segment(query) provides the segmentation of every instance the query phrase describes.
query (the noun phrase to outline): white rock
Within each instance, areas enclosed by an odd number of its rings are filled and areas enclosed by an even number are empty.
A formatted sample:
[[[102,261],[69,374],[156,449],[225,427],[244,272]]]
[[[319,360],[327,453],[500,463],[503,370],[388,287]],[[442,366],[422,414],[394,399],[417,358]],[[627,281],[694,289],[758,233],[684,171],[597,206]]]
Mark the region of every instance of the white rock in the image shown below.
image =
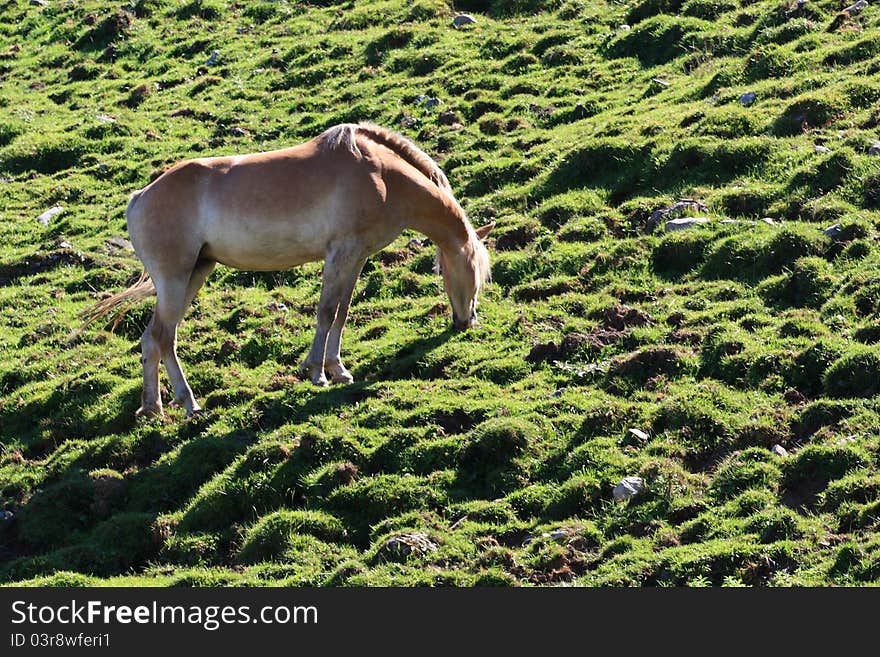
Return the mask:
[[[842,227],[840,223],[837,223],[823,230],[823,233],[833,239],[835,239],[839,236],[842,231]]]
[[[703,217],[684,217],[670,220],[665,223],[665,231],[668,232],[685,229],[710,223],[710,219]]]
[[[648,434],[641,430],[637,428],[629,428],[628,431],[637,438],[643,442],[647,442],[650,438]]]
[[[876,142],[868,148],[868,155],[875,156],[880,155],[880,142]]]
[[[788,456],[788,452],[785,448],[778,444],[774,444],[771,450],[773,454],[779,457],[784,457]]]
[[[95,117],[99,123],[115,123],[117,122],[115,118],[109,115],[105,114],[99,114]]]
[[[764,217],[760,220],[764,223],[773,226],[777,225],[773,218],[769,217]]]
[[[624,478],[613,490],[614,499],[619,502],[634,497],[644,490],[644,483],[641,477],[630,476]]]
[[[43,225],[48,226],[51,219],[55,216],[64,211],[64,208],[61,206],[54,206],[43,213],[37,217],[37,221]]]
[[[619,30],[624,31],[629,31],[631,28],[631,26],[627,24],[621,24],[618,28]]]
[[[470,24],[476,24],[477,20],[472,16],[468,14],[461,14],[456,16],[453,20],[453,25],[457,28]]]
[[[829,154],[833,152],[828,148],[822,145],[815,145],[814,147],[814,151],[818,153],[824,153]]]

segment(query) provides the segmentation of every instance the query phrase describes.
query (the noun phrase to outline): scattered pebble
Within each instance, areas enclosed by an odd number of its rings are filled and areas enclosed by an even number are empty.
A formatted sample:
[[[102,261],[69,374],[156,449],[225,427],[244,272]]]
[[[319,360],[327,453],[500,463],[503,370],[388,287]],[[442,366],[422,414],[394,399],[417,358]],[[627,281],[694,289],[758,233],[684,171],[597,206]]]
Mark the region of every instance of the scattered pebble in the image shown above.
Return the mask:
[[[743,106],[748,106],[755,102],[757,95],[755,92],[748,92],[741,95],[738,100]]]
[[[555,390],[547,395],[547,398],[559,398],[565,392],[567,388],[563,387],[556,390]]]
[[[615,500],[619,502],[634,497],[644,490],[644,483],[641,477],[630,476],[624,478],[613,490],[613,496]]]
[[[842,227],[840,223],[837,223],[823,230],[823,233],[833,239],[837,239],[842,232]]]
[[[106,114],[99,114],[95,117],[99,123],[108,123],[112,124],[117,122],[116,118]]]
[[[771,452],[775,455],[779,457],[787,457],[789,454],[785,448],[778,444],[774,444],[772,448],[771,447]]]
[[[60,240],[57,244],[58,248],[63,249],[72,249],[74,245],[70,242],[66,240]]]
[[[43,213],[37,217],[37,221],[41,223],[44,226],[48,226],[51,219],[55,216],[64,211],[64,208],[61,206],[54,206]]]
[[[210,56],[205,63],[205,64],[209,66],[214,64],[217,62],[220,55],[220,51],[214,50]]]
[[[837,445],[841,446],[844,445],[855,442],[859,439],[857,434],[853,434],[842,438],[837,441]]]
[[[472,16],[468,14],[461,14],[454,17],[453,22],[454,27],[459,28],[471,24],[476,24],[477,20]]]
[[[833,152],[828,148],[822,145],[815,145],[814,147],[814,151],[818,153],[824,153],[829,154]]]
[[[637,428],[629,428],[628,431],[637,438],[643,442],[647,442],[650,438],[647,433]]]
[[[648,224],[653,226],[659,224],[659,222],[665,219],[670,219],[682,216],[686,210],[694,210],[700,212],[707,212],[708,208],[705,204],[698,200],[684,198],[686,199],[680,199],[671,205],[653,212]]]
[[[880,142],[876,142],[868,148],[868,155],[873,156],[880,156]]]
[[[267,309],[278,312],[287,312],[288,309],[286,305],[283,303],[273,301],[266,305]]]
[[[407,243],[407,247],[413,250],[420,250],[423,246],[423,242],[417,238],[413,238]]]
[[[622,24],[618,26],[618,30],[623,31],[629,31],[631,28],[631,26],[627,24]]]
[[[670,232],[702,225],[710,223],[710,219],[703,217],[684,217],[667,221],[664,226],[666,232]]]
[[[231,133],[235,136],[246,136],[248,135],[248,131],[242,127],[236,126],[231,129]]]
[[[764,223],[772,226],[776,226],[777,224],[773,218],[769,217],[764,217],[760,220]]]

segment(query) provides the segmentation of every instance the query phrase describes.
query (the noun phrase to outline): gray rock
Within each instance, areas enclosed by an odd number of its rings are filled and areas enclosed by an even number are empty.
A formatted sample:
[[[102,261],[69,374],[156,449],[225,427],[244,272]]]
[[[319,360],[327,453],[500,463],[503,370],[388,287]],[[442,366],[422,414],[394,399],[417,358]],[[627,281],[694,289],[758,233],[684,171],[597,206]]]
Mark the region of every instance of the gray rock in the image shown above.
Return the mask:
[[[880,156],[880,142],[876,142],[868,148],[868,155],[873,156]]]
[[[442,125],[452,125],[461,121],[456,113],[452,111],[446,111],[440,113],[438,119],[438,123]]]
[[[823,145],[815,145],[814,147],[814,151],[818,153],[822,153],[829,154],[833,152],[830,149]]]
[[[771,450],[773,454],[781,458],[788,456],[788,452],[785,448],[778,444],[774,444]]]
[[[627,31],[631,30],[631,26],[627,24],[622,24],[618,26],[618,30],[623,31]]]
[[[407,247],[413,250],[418,250],[422,248],[423,244],[421,240],[417,238],[413,238],[407,243]]]
[[[134,250],[132,243],[127,239],[123,237],[119,236],[115,236],[106,240],[107,244],[112,247],[119,250],[130,251]]]
[[[870,4],[865,0],[860,0],[842,10],[850,14],[855,14],[859,13]]]
[[[619,502],[633,497],[644,491],[644,483],[641,477],[630,476],[624,478],[613,490],[613,496],[615,500]]]
[[[770,217],[764,217],[760,220],[764,223],[772,226],[776,226],[777,225],[774,219]]]
[[[273,301],[266,305],[267,309],[278,312],[284,312],[286,313],[288,309],[286,305],[282,303]]]
[[[837,239],[842,232],[842,227],[840,223],[837,223],[823,230],[823,233],[833,239]]]
[[[214,50],[205,63],[205,64],[209,66],[214,64],[218,61],[220,54],[219,50]]]
[[[45,7],[49,6],[49,2],[46,0],[30,0],[29,4],[33,6],[36,6]]]
[[[453,22],[454,27],[459,28],[471,24],[476,24],[477,20],[472,16],[468,14],[461,14],[454,17]]]
[[[43,213],[37,217],[37,221],[44,226],[48,226],[51,219],[65,210],[62,206],[54,206]]]
[[[654,211],[648,223],[654,225],[665,219],[670,219],[682,216],[686,211],[691,210],[699,212],[707,212],[709,207],[700,201],[694,199],[680,198],[676,202],[669,206]]]
[[[703,217],[684,217],[667,221],[664,226],[665,231],[668,232],[676,231],[707,224],[710,223],[710,219]]]
[[[14,513],[8,510],[0,511],[0,530],[5,530],[13,524],[15,516]]]
[[[431,541],[427,535],[421,532],[412,532],[398,535],[392,537],[385,542],[380,549],[380,554],[386,558],[393,557],[407,557],[412,554],[423,555],[437,551],[437,545]]]
[[[748,106],[755,102],[757,95],[755,92],[748,92],[741,95],[738,100],[743,106]]]
[[[99,114],[94,118],[100,123],[115,123],[118,121],[113,117],[106,114]]]

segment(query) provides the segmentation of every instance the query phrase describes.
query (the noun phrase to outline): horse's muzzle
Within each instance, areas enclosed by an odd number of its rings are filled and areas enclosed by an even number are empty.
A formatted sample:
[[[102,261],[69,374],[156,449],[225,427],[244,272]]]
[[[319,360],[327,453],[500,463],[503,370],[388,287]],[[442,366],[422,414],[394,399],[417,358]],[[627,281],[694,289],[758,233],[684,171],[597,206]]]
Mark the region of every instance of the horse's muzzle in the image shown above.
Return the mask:
[[[461,319],[453,313],[453,325],[456,330],[463,331],[475,327],[478,322],[476,312],[472,312],[469,318],[465,319]]]

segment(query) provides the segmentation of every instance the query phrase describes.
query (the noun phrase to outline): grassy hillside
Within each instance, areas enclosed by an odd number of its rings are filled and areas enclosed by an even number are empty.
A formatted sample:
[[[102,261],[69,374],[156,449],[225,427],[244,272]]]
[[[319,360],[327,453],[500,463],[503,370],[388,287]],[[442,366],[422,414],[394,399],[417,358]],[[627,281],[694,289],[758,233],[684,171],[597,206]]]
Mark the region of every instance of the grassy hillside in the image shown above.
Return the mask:
[[[738,2],[733,0],[260,2],[145,0],[118,2],[0,2],[0,510],[0,581],[44,584],[525,585],[854,585],[880,581],[880,244],[880,157],[870,151],[880,137],[880,6],[849,16],[840,0]],[[312,338],[321,264],[266,275],[217,268],[181,326],[179,354],[205,414],[189,422],[175,409],[165,419],[135,421],[141,383],[138,343],[153,304],[138,305],[114,325],[96,326],[71,340],[79,311],[136,280],[142,268],[124,238],[127,195],[182,158],[273,149],[298,143],[339,122],[363,119],[398,129],[438,160],[475,224],[498,222],[490,242],[494,281],[481,299],[481,328],[462,334],[451,332],[448,302],[432,269],[433,249],[408,233],[368,262],[357,288],[342,354],[357,383],[320,390],[294,376]],[[642,477],[644,491],[618,503],[611,491],[626,476]],[[667,233],[664,222],[683,215],[710,219],[699,226]],[[452,18],[468,10],[478,22],[456,30]],[[64,209],[43,224],[36,217],[56,205]]]

